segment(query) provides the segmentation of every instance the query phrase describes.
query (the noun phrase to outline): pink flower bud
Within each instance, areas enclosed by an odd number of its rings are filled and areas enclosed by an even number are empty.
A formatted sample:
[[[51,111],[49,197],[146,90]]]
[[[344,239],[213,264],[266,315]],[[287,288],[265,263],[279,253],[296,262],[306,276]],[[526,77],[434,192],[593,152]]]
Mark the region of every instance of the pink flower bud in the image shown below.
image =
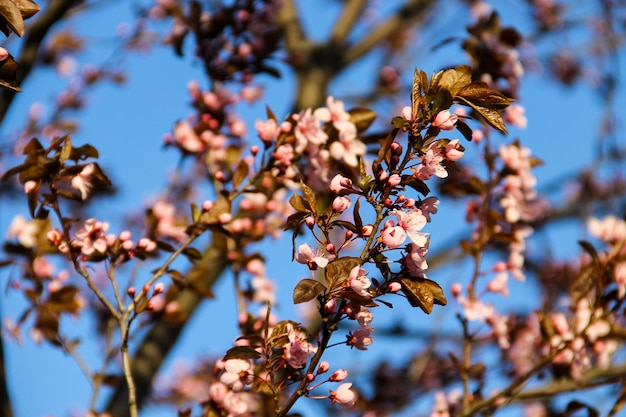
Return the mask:
[[[322,374],[328,371],[330,367],[329,363],[330,362],[324,361],[320,363],[318,367],[317,374]]]
[[[389,283],[388,287],[387,288],[387,292],[394,293],[395,293],[401,290],[401,284],[398,282],[394,282],[396,281]]]
[[[333,200],[332,207],[333,211],[338,212],[336,213],[341,213],[349,208],[351,204],[351,199],[347,196],[338,196]]]
[[[435,119],[432,124],[433,126],[438,128],[442,130],[453,130],[458,120],[458,116],[454,114],[451,114],[449,110],[443,110],[436,115]]]
[[[352,238],[353,236],[353,232],[351,230],[347,230],[345,233],[345,239],[348,240]]]
[[[224,181],[225,179],[225,175],[223,171],[217,171],[215,174],[215,178],[219,181]]]
[[[202,204],[202,210],[205,211],[210,211],[213,206],[213,202],[209,200],[204,200]]]
[[[392,142],[390,146],[392,151],[394,154],[395,155],[401,155],[402,153],[402,147],[399,143],[395,142]]]
[[[120,233],[119,238],[121,241],[125,241],[130,239],[131,237],[131,232],[127,230],[125,230]]]
[[[0,48],[0,62],[2,62],[8,59],[9,55],[9,53],[5,48],[1,47]]]
[[[365,237],[370,237],[373,231],[373,225],[369,224],[362,227],[362,235]]]
[[[122,248],[126,251],[130,251],[132,250],[134,246],[134,242],[130,240],[127,240],[122,242]]]
[[[127,291],[127,293],[130,297],[134,297],[134,296],[136,292],[136,288],[134,287],[129,287]]]
[[[307,373],[309,374],[306,374],[306,378],[307,382],[313,382],[316,378],[317,377],[313,374],[311,373]]]
[[[218,216],[219,223],[221,224],[225,224],[229,223],[232,219],[232,215],[229,213],[223,213]]]
[[[400,175],[396,174],[394,174],[390,176],[388,180],[388,184],[393,187],[398,185],[401,183],[401,179]]]
[[[380,171],[378,175],[378,179],[381,181],[382,181],[386,180],[389,176],[388,172],[384,171]]]
[[[29,194],[34,191],[38,189],[39,184],[35,181],[29,180],[24,183],[24,190],[26,194]],[[1,59],[0,61],[1,63]]]
[[[312,228],[315,224],[315,218],[312,216],[308,216],[305,220],[305,222],[309,228]]]
[[[157,283],[154,287],[153,295],[157,295],[162,293],[164,290],[164,284],[162,283]]]
[[[334,298],[327,301],[324,306],[324,311],[328,314],[333,314],[335,311],[337,305],[336,298],[335,300]]]
[[[254,145],[255,146],[251,146],[250,150],[252,154],[252,155],[256,156],[258,153],[260,149],[258,146]]]
[[[330,243],[326,245],[326,249],[330,254],[334,254],[335,252],[335,248],[334,244]]]
[[[340,382],[346,379],[348,375],[348,374],[347,370],[341,369],[339,369],[334,372],[329,379],[329,381],[334,382]]]
[[[454,297],[458,297],[461,293],[462,291],[462,287],[460,283],[453,283],[451,287],[451,291]]]

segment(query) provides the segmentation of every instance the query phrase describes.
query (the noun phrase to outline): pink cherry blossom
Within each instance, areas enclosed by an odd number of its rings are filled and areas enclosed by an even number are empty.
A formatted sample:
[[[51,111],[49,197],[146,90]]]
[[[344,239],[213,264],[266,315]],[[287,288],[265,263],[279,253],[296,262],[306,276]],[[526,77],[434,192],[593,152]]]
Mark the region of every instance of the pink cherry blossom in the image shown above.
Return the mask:
[[[220,381],[231,388],[233,391],[238,392],[242,390],[246,385],[250,385],[254,380],[254,374],[251,369],[253,364],[248,360],[235,358],[225,361],[224,366],[225,372],[220,377]]]
[[[352,181],[348,178],[340,174],[336,174],[330,181],[329,189],[335,193],[339,193],[344,190],[346,190],[352,187]]]
[[[348,346],[357,348],[359,350],[367,350],[367,347],[373,343],[373,337],[371,337],[372,328],[360,328],[348,334],[347,339],[347,344]]]
[[[462,158],[464,153],[460,146],[460,141],[457,139],[452,140],[446,145],[445,152],[446,159],[450,161],[456,161]]]
[[[523,106],[516,104],[512,104],[504,110],[504,120],[508,123],[513,125],[521,129],[525,129],[527,126],[527,119],[525,115],[525,109]]]
[[[348,122],[350,119],[350,114],[345,111],[344,103],[340,100],[335,100],[332,96],[328,96],[326,101],[327,107],[319,108],[315,110],[314,115],[317,118],[325,122],[332,122],[337,130],[342,131],[340,122]]]
[[[406,233],[411,241],[421,247],[425,246],[427,242],[427,234],[420,232],[427,222],[427,218],[420,209],[414,209],[407,212],[397,209],[392,212],[396,215],[396,217],[398,224]]]
[[[306,149],[310,143],[319,146],[324,144],[328,139],[328,135],[323,130],[321,124],[322,120],[314,115],[310,108],[294,116],[297,121],[294,132],[297,140],[296,152],[300,153]]]
[[[348,165],[354,167],[358,167],[358,158],[364,155],[367,150],[366,145],[356,137],[357,132],[355,125],[347,121],[340,124],[342,128],[339,133],[339,140],[332,143],[329,149],[330,155],[333,159],[342,160]]]
[[[350,287],[358,294],[364,297],[369,297],[371,296],[367,290],[371,285],[370,279],[366,277],[366,271],[358,266],[356,266],[350,271],[349,278]]]
[[[348,209],[351,205],[351,201],[349,197],[347,196],[336,196],[332,203],[332,209],[337,213],[341,213]]]
[[[435,118],[432,124],[433,126],[438,128],[442,130],[451,130],[455,129],[458,118],[457,114],[451,114],[449,110],[443,110],[438,113]]]
[[[295,260],[300,263],[308,265],[311,270],[316,270],[318,267],[325,268],[330,260],[334,259],[334,255],[323,255],[321,250],[317,249],[314,251],[309,245],[305,243],[298,247],[298,252],[295,256]]]
[[[406,234],[405,229],[398,225],[394,225],[393,221],[389,221],[385,223],[385,227],[381,232],[381,240],[388,248],[392,249],[396,248],[400,246],[405,242],[406,238]]]
[[[337,370],[330,376],[328,380],[331,382],[340,382],[346,379],[348,375],[348,371],[344,369],[341,369]]]
[[[408,252],[404,259],[404,263],[412,277],[426,277],[424,272],[428,267],[426,259],[426,255],[428,252],[428,247],[424,246],[424,247],[418,245],[414,243],[410,243],[407,247]]]
[[[318,348],[312,345],[307,339],[305,333],[300,330],[294,328],[292,324],[288,322],[287,331],[287,336],[289,341],[284,348],[284,356],[287,363],[295,369],[302,369],[306,364],[309,357],[316,352]]]
[[[93,185],[91,181],[91,178],[94,173],[95,169],[94,164],[89,164],[82,168],[80,173],[73,177],[71,181],[71,186],[79,191],[81,196],[81,199],[84,200],[87,198],[88,194],[91,189]]]
[[[437,207],[440,202],[437,197],[432,196],[425,199],[420,202],[420,209],[422,214],[427,220],[428,222],[432,221],[430,215],[438,213],[438,207]]]
[[[476,320],[484,323],[488,319],[493,316],[494,312],[493,305],[488,305],[479,300],[473,299],[468,299],[462,296],[458,296],[457,300],[462,307],[465,316],[467,320],[472,321]]]
[[[175,125],[173,133],[175,143],[182,149],[191,153],[198,153],[203,151],[206,149],[206,145],[198,136],[191,125],[185,121],[180,121]]]
[[[7,233],[7,238],[17,238],[18,242],[24,247],[28,248],[32,248],[36,246],[39,230],[39,225],[37,221],[33,220],[28,220],[23,216],[17,215],[12,220]]]
[[[357,399],[357,395],[355,391],[351,389],[353,383],[343,383],[338,387],[336,391],[330,391],[330,397],[333,404],[337,403],[344,407],[348,408],[353,407]]]
[[[270,143],[274,141],[278,136],[280,132],[280,128],[275,120],[270,119],[265,122],[259,119],[255,123],[255,127],[259,136],[263,142]]]

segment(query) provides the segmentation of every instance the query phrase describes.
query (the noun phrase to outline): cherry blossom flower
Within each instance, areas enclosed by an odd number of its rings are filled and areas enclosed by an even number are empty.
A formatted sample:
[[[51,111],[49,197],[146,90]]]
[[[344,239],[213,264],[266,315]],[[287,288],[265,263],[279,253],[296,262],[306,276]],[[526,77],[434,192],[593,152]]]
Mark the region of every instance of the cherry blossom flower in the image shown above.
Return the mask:
[[[321,250],[317,249],[314,251],[309,245],[305,243],[298,247],[298,252],[295,256],[295,260],[300,263],[308,265],[310,270],[316,270],[318,267],[325,268],[330,260],[334,259],[334,255],[323,255]]]
[[[198,153],[203,151],[206,149],[206,145],[198,136],[191,125],[186,121],[180,121],[174,126],[173,135],[175,143],[182,149],[190,153]]]
[[[473,299],[470,300],[463,296],[458,296],[457,300],[462,307],[465,316],[467,320],[472,321],[476,320],[484,323],[488,319],[493,316],[494,312],[493,304],[488,305],[479,300]]]
[[[255,127],[259,136],[264,143],[270,143],[274,141],[278,136],[280,132],[280,128],[275,120],[270,119],[265,122],[259,119],[255,123]]]
[[[504,111],[504,120],[508,123],[513,125],[521,129],[525,129],[527,126],[527,119],[525,115],[525,108],[518,104],[513,103],[507,107]]]
[[[81,199],[84,200],[87,198],[88,194],[91,189],[93,185],[90,178],[94,175],[95,168],[94,164],[89,164],[82,168],[80,173],[73,177],[71,181],[71,186],[79,191],[81,196]]]
[[[602,219],[594,218],[589,219],[587,223],[587,227],[590,234],[598,238],[607,243],[614,243],[626,240],[626,222],[623,220],[613,215],[608,215]]]
[[[328,381],[333,382],[340,382],[346,379],[348,375],[348,371],[344,369],[340,369],[336,371],[329,377]]]
[[[361,328],[349,333],[346,337],[347,337],[347,344],[348,346],[357,348],[359,350],[367,350],[367,346],[371,345],[374,339],[371,337],[371,333],[374,329],[369,327],[367,328]]]
[[[420,207],[421,213],[427,220],[428,222],[432,221],[430,215],[438,213],[438,207],[437,207],[440,202],[437,197],[432,196],[425,199],[420,202]]]
[[[224,366],[225,372],[220,377],[220,381],[231,388],[233,391],[238,392],[242,390],[246,385],[250,385],[254,380],[254,374],[251,369],[253,364],[248,360],[235,358],[225,361]]]
[[[82,254],[86,256],[94,255],[96,252],[102,254],[106,253],[109,245],[114,243],[115,239],[108,239],[106,233],[110,224],[106,222],[101,222],[93,218],[92,218],[85,221],[84,228],[79,230],[76,234],[76,237],[71,242],[72,247],[80,248]]]
[[[284,356],[287,363],[294,368],[297,369],[303,368],[307,363],[309,356],[317,352],[317,347],[313,346],[306,338],[306,334],[300,330],[295,329],[291,323],[288,323],[287,334],[289,342],[284,346]]]
[[[371,285],[370,281],[366,275],[366,271],[358,266],[356,266],[350,271],[349,278],[350,287],[358,294],[364,297],[372,297],[367,290]]]
[[[337,213],[341,213],[348,209],[351,205],[351,201],[349,197],[347,196],[338,196],[333,200],[332,205],[332,209]]]
[[[464,153],[461,149],[460,141],[458,139],[454,139],[449,142],[446,146],[445,151],[445,158],[450,161],[456,161],[462,158]]]
[[[340,174],[337,174],[331,179],[329,187],[330,190],[337,194],[344,190],[346,190],[352,187],[352,181],[348,178]]]
[[[357,138],[357,131],[355,125],[349,122],[344,122],[340,124],[341,128],[339,132],[339,140],[331,144],[329,149],[330,155],[333,159],[342,160],[348,165],[354,167],[358,167],[358,157],[362,156],[367,152],[366,145]]]
[[[396,217],[398,225],[404,230],[411,241],[421,247],[425,246],[427,242],[427,234],[419,232],[427,222],[427,218],[420,209],[414,209],[407,212],[397,209],[392,212]]]
[[[323,121],[317,117],[312,113],[311,109],[307,109],[294,116],[294,118],[297,122],[294,132],[297,140],[296,152],[301,153],[307,148],[309,144],[313,144],[319,146],[324,144],[328,140],[328,136],[322,129],[321,122]]]
[[[403,244],[406,239],[406,233],[404,228],[396,224],[390,220],[385,223],[383,230],[381,232],[381,240],[385,245],[391,249],[397,248]]]
[[[18,242],[24,247],[29,248],[34,248],[38,240],[39,226],[38,221],[28,220],[23,216],[17,215],[12,220],[7,232],[7,238],[17,238]]]
[[[335,100],[332,96],[328,96],[326,101],[327,107],[319,108],[315,110],[314,115],[317,118],[325,122],[332,122],[336,129],[340,131],[346,126],[340,122],[349,122],[350,118],[350,114],[345,111],[344,103],[340,100]]]
[[[332,404],[339,404],[344,407],[348,408],[353,407],[357,400],[357,395],[355,391],[351,388],[353,383],[343,383],[338,387],[336,391],[330,391],[330,397]]]
[[[426,277],[424,272],[428,267],[426,259],[426,255],[428,252],[428,246],[420,246],[414,243],[410,243],[407,247],[408,252],[404,259],[404,264],[408,270],[412,277]]]
[[[448,178],[448,173],[446,169],[442,164],[445,160],[445,158],[440,149],[437,148],[437,143],[433,142],[429,147],[422,159],[422,163],[416,168],[414,168],[414,175],[417,179],[424,180],[430,179],[432,175],[434,175],[440,178]]]
[[[453,114],[448,110],[443,110],[438,113],[435,118],[432,124],[433,126],[442,130],[451,130],[455,129],[458,118],[457,114]]]

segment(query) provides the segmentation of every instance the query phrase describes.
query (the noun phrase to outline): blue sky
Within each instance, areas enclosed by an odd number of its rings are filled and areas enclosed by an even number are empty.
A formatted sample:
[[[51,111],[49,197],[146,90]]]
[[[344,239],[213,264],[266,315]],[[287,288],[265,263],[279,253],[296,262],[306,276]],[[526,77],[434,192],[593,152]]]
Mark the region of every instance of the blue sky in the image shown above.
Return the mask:
[[[167,177],[179,160],[176,151],[162,148],[162,135],[170,130],[174,122],[190,114],[186,85],[191,80],[202,80],[202,67],[189,56],[182,60],[174,57],[171,49],[158,47],[147,53],[123,57],[120,64],[128,73],[129,82],[122,86],[100,86],[90,97],[86,110],[80,114],[81,130],[72,136],[75,143],[92,143],[100,149],[100,161],[121,191],[114,202],[103,202],[94,208],[94,214],[112,222],[115,231],[129,207],[144,207],[167,181]],[[540,187],[591,161],[594,150],[593,142],[603,106],[592,89],[580,88],[566,90],[533,73],[524,78],[521,92],[522,104],[526,106],[530,126],[523,132],[512,128],[509,140],[517,137],[547,164],[536,170]],[[69,411],[82,411],[88,402],[90,389],[75,363],[60,352],[45,345],[37,346],[25,336],[23,346],[5,339],[8,375],[16,416],[64,416]],[[198,355],[221,355],[236,336],[232,289],[225,279],[216,288],[217,302],[207,302],[187,328],[166,367],[170,367],[178,360],[191,360]],[[83,56],[85,62],[103,63],[112,48],[116,24],[132,19],[126,2],[114,2],[67,23],[81,33],[86,33],[102,47]],[[63,83],[49,69],[34,74],[25,85],[0,132],[3,141],[24,121],[25,115],[33,102],[51,100]],[[289,302],[292,287],[298,277],[293,276],[294,266],[286,261],[291,252],[289,238],[272,244],[282,254],[268,259],[268,275],[279,281],[280,315],[287,319],[294,311]],[[264,105],[269,104],[279,118],[284,116],[289,104],[283,98],[293,93],[293,78],[289,76],[280,81],[265,79],[266,97],[255,106],[242,105],[242,112],[250,122],[265,116]],[[460,219],[462,208],[442,204],[430,230],[433,250],[467,228]],[[465,60],[455,45],[448,45],[435,53],[425,50],[416,53],[407,67],[417,66],[430,73],[444,66],[461,63]],[[464,35],[464,24],[449,25],[456,20],[466,18],[461,11],[452,12],[435,29],[421,34],[421,38],[434,44],[449,36]],[[358,70],[343,74],[331,87],[331,94],[338,98],[357,90],[365,78],[373,76],[365,65]],[[558,255],[571,255],[576,248],[576,240],[585,233],[579,226],[556,229],[551,235]],[[406,323],[444,320],[440,310],[428,318],[407,308],[377,313],[375,324],[400,319]],[[344,357],[347,368],[385,356],[389,344],[379,338],[370,351]],[[311,6],[302,13],[308,17],[307,28],[313,33],[324,33],[334,20],[320,15],[316,7]],[[15,213],[26,213],[24,200],[0,204],[0,231],[5,230]],[[2,299],[0,306],[3,317],[11,316],[23,306],[19,295],[8,292]],[[505,24],[517,24],[519,13],[514,1],[498,2]],[[465,272],[462,265],[441,271],[435,278],[447,289],[454,277]],[[98,348],[87,341],[80,349],[88,357],[92,357]],[[84,321],[64,324],[81,332],[89,323]],[[226,315],[233,319],[220,326],[214,318]],[[335,3],[327,0],[326,16],[334,10]],[[0,272],[0,284],[4,286],[7,276],[6,269]],[[409,339],[401,342],[408,349],[417,342]],[[151,416],[171,415],[171,412],[152,411]],[[626,95],[622,93],[617,108],[623,108]],[[527,288],[520,286],[515,289],[530,294]],[[412,70],[402,78],[411,80]],[[301,269],[297,272],[304,277],[307,273]],[[455,309],[452,302],[446,309]]]

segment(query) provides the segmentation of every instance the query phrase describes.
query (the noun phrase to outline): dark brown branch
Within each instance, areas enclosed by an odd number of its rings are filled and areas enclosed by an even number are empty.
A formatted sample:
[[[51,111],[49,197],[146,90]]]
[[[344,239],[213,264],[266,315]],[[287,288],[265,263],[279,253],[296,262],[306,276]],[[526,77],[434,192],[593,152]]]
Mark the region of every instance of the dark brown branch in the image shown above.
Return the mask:
[[[23,45],[18,60],[18,69],[16,79],[16,83],[21,86],[29,75],[36,63],[41,45],[49,31],[55,24],[62,20],[65,15],[75,4],[77,0],[52,0],[48,2],[47,7],[36,15],[36,19],[32,24],[27,27],[26,34]],[[0,93],[0,124],[1,126],[15,96],[16,92],[8,89],[3,89]]]
[[[344,57],[344,62],[348,63],[353,62],[359,59],[396,33],[401,30],[405,29],[419,21],[424,19],[436,1],[432,0],[408,0],[404,5],[384,22],[372,30],[362,39],[347,50]]]
[[[0,415],[7,417],[12,417],[13,415],[12,407],[7,385],[6,373],[4,363],[5,365],[5,360],[3,348],[3,341],[2,332],[0,332]]]

